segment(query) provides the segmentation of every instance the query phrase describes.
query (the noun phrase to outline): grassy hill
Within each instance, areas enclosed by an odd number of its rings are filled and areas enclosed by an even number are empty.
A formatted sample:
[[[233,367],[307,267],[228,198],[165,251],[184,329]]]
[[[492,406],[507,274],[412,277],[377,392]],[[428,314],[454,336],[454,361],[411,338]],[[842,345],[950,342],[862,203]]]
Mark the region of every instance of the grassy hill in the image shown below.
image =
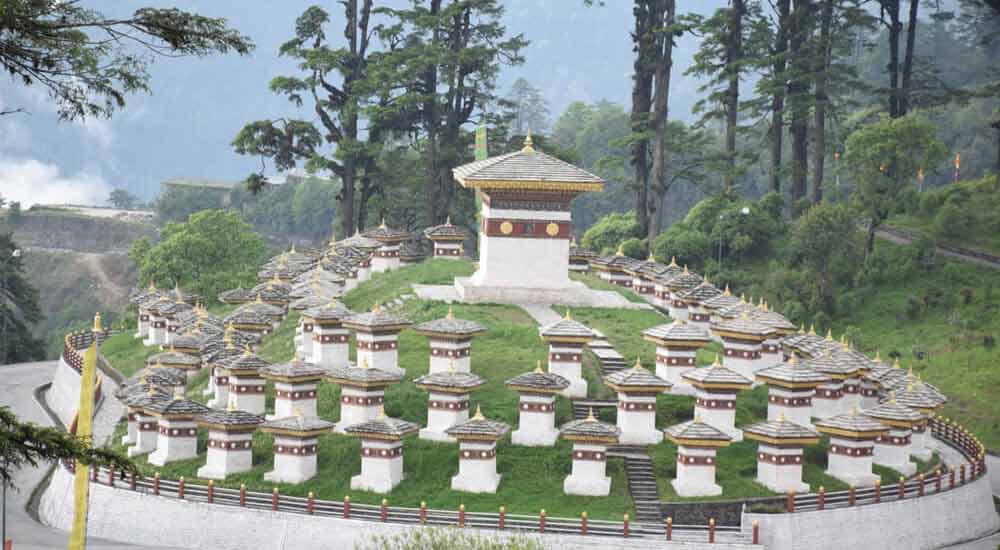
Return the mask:
[[[497,495],[473,495],[450,491],[450,478],[457,470],[457,445],[421,441],[416,436],[406,439],[405,481],[387,497],[393,505],[414,506],[425,500],[430,507],[455,509],[461,503],[471,511],[494,511],[502,504],[512,513],[535,514],[541,506],[552,516],[576,516],[585,509],[592,518],[615,519],[633,511],[621,459],[608,460],[608,473],[612,478],[612,494],[601,499],[563,495],[562,480],[570,472],[570,445],[561,441],[553,448],[530,448],[511,445],[508,437],[498,448],[498,471],[504,476]],[[454,315],[483,323],[490,329],[472,342],[473,370],[488,379],[484,388],[472,394],[472,407],[481,405],[485,415],[517,426],[517,394],[504,387],[504,380],[530,369],[547,356],[547,348],[537,335],[537,326],[525,312],[513,306],[455,304]],[[303,496],[311,490],[320,498],[337,499],[348,493],[355,502],[380,503],[382,495],[349,490],[350,477],[360,471],[359,439],[334,434],[321,436],[317,478],[300,485],[279,485],[283,494]],[[440,283],[471,272],[471,264],[438,260],[380,275],[344,296],[347,305],[358,311],[410,292],[410,283]],[[655,311],[580,309],[573,310],[573,316],[601,331],[630,362],[637,354],[652,368],[653,345],[641,339],[642,330],[669,320]],[[426,421],[426,393],[409,382],[428,370],[428,344],[425,338],[407,330],[400,335],[400,364],[408,371],[403,382],[387,389],[386,412],[424,425]],[[719,481],[724,487],[723,499],[774,494],[754,481],[756,444],[744,441],[720,453]],[[222,485],[235,487],[242,483],[253,489],[267,491],[274,485],[263,480],[263,474],[272,468],[271,436],[259,433],[254,436],[253,471],[229,477]],[[132,371],[154,350],[146,349],[127,335],[118,335],[103,345],[106,356],[121,370]],[[292,339],[299,315],[292,313],[260,347],[259,353],[270,361],[288,360],[293,356]],[[675,474],[676,446],[666,442],[651,449],[663,497],[678,500],[668,482]],[[657,424],[663,427],[692,417],[691,397],[660,396]],[[762,387],[740,396],[738,423],[750,423],[766,415],[766,389]],[[824,474],[826,456],[821,445],[810,450],[806,481],[833,490],[843,485]],[[399,311],[416,323],[446,315],[447,305],[410,298]],[[319,415],[332,421],[340,418],[339,387],[323,381],[319,390]],[[194,479],[205,455],[199,458],[171,464],[158,470],[165,476]],[[584,368],[593,396],[614,397],[601,382],[596,362],[589,356]],[[190,384],[188,396],[205,402],[202,393],[209,374],[204,370]],[[558,398],[556,414],[558,425],[571,419],[568,399]],[[699,362],[709,364],[718,350],[716,345],[699,355]],[[890,469],[878,469],[887,483],[899,477]],[[150,474],[156,469],[139,459],[141,469]],[[201,429],[199,447],[204,452],[207,434]],[[613,421],[613,413],[607,412],[604,420]],[[270,397],[266,406],[271,410],[274,402]]]
[[[930,190],[917,195],[905,212],[893,216],[888,222],[888,226],[910,231],[926,237],[935,238],[942,242],[983,251],[1000,256],[1000,186],[995,175],[981,179],[965,181]]]

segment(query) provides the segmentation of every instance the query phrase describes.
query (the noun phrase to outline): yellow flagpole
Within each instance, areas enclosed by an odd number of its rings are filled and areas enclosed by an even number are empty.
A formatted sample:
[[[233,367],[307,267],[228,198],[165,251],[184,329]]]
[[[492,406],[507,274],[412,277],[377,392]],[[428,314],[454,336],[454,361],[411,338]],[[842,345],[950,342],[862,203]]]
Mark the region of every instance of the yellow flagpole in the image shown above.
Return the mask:
[[[76,431],[77,436],[89,442],[92,435],[92,423],[95,401],[97,341],[97,333],[101,331],[101,320],[100,313],[96,313],[94,323],[94,340],[85,353],[81,375],[79,404],[77,416]],[[84,550],[86,543],[86,535],[89,489],[89,467],[78,460],[75,467],[74,489],[74,516],[68,546],[69,550]]]

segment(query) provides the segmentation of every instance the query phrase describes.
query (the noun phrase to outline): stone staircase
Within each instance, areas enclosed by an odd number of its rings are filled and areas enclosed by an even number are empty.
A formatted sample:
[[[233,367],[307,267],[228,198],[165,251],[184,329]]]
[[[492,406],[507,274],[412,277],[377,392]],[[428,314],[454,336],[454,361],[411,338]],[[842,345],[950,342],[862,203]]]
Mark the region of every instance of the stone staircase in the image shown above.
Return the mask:
[[[619,457],[624,458],[626,475],[628,482],[629,493],[632,497],[636,513],[636,521],[643,524],[644,530],[663,530],[662,515],[660,504],[660,498],[653,467],[652,461],[645,447],[629,445],[615,445],[608,448],[607,453],[608,457]]]
[[[623,370],[626,366],[624,357],[618,353],[602,334],[598,333],[598,338],[588,343],[587,347],[598,359],[601,370],[603,375],[607,375],[617,371]]]

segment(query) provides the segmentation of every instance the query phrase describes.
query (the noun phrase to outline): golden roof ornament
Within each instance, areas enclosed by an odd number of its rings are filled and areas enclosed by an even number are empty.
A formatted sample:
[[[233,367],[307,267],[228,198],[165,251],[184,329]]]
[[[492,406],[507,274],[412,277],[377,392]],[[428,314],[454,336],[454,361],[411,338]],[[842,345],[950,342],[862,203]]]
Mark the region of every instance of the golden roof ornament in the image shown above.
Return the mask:
[[[689,274],[688,266],[685,264],[683,268],[683,274],[685,274],[685,275]]]
[[[812,336],[815,336],[816,334],[815,329],[813,324],[811,324],[810,327],[808,334]]]
[[[633,367],[633,370],[641,370],[642,368],[641,360],[639,356],[637,356],[636,359],[635,363]]]
[[[372,308],[371,312],[374,313],[380,313],[381,311],[381,307],[379,303],[375,302]]]
[[[716,353],[715,356],[714,360],[712,364],[713,367],[721,367],[722,365],[720,359],[720,357],[718,353]]]
[[[534,371],[536,373],[544,373],[542,366],[541,360],[537,360],[536,365],[536,367]]]
[[[828,328],[828,330],[827,334],[825,338],[826,341],[833,341],[832,333],[832,329]]]
[[[594,414],[594,410],[592,406],[588,408],[588,415],[585,420],[593,422],[597,421],[597,420]]]
[[[446,317],[446,319],[450,320],[454,320],[453,308],[450,304],[448,310]]]
[[[485,418],[482,413],[481,410],[481,405],[477,404],[477,408],[475,413],[472,419],[475,420],[485,420]]]
[[[672,256],[671,259],[671,261],[669,265],[673,267],[678,267],[677,263],[676,262],[676,256]]]
[[[798,329],[799,334],[805,334],[805,332],[804,323],[800,323],[799,331]]]
[[[572,320],[570,309],[567,307],[565,311],[564,319],[567,320]]]
[[[232,412],[236,410],[235,400],[233,399],[228,400],[227,409],[228,412]]]
[[[890,397],[889,402],[893,404],[897,403],[896,402],[896,393],[894,390],[890,392]]]
[[[894,358],[893,368],[902,368],[899,359],[898,355],[897,357]]]
[[[876,354],[874,360],[874,361],[880,363],[882,362],[880,355],[880,350],[878,349],[876,350]]]
[[[624,256],[623,246],[621,243],[618,247],[616,252],[615,255],[619,257]]]
[[[777,419],[778,422],[785,422],[786,418],[784,410],[781,410]]]
[[[387,227],[386,224],[385,218],[384,216],[381,218],[381,222],[379,227],[384,229]]]
[[[533,146],[533,142],[530,129],[528,129],[524,140],[523,145],[522,152],[529,153],[533,153],[535,150]]]
[[[450,219],[450,215],[449,214],[446,218],[445,226],[451,226],[452,224]]]
[[[655,256],[651,251],[648,255],[647,260],[649,262],[654,262],[656,261]]]
[[[379,411],[377,416],[377,420],[385,420],[386,418],[386,414],[385,410],[384,405],[380,405]]]
[[[93,332],[102,332],[101,315],[99,311],[95,313],[93,327]]]
[[[731,293],[730,288],[728,284],[726,284],[723,294],[726,296],[731,296]]]
[[[790,357],[788,361],[789,366],[790,365],[798,365],[798,356],[793,353]]]
[[[368,369],[370,366],[368,362],[367,358],[363,358],[360,364],[360,368]]]

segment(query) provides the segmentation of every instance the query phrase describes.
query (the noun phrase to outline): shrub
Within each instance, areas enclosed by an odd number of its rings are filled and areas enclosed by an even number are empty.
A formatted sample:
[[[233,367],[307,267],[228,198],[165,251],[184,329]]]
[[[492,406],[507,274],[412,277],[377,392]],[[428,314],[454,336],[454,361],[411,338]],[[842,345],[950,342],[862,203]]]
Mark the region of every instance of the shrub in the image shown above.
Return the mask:
[[[612,213],[603,217],[589,229],[585,232],[582,241],[584,247],[602,254],[613,253],[622,242],[637,235],[639,227],[636,221],[634,212],[626,213]]]
[[[904,314],[907,319],[912,321],[918,319],[924,306],[914,295],[908,296],[904,306]]]
[[[995,347],[995,335],[986,333],[988,334],[983,334],[982,344],[985,349],[991,349]]]
[[[676,257],[678,264],[700,267],[711,254],[711,244],[706,234],[696,230],[687,228],[685,224],[680,223],[673,226],[656,238],[653,243],[653,254],[661,261],[667,262],[671,257]]]
[[[646,241],[635,237],[632,237],[622,242],[621,245],[623,253],[627,256],[638,259],[644,259],[648,257]]]
[[[962,287],[959,292],[961,299],[963,305],[968,305],[972,303],[975,293],[974,289],[967,287]]]
[[[934,226],[936,234],[942,237],[949,238],[959,238],[967,233],[971,225],[971,220],[965,208],[959,205],[958,201],[949,199],[939,210],[934,219]]]
[[[356,550],[440,550],[461,548],[467,550],[542,550],[546,547],[539,541],[519,534],[508,537],[493,534],[483,535],[466,532],[454,527],[439,528],[433,527],[418,529],[409,529],[394,535],[375,535],[366,542],[355,546]]]

